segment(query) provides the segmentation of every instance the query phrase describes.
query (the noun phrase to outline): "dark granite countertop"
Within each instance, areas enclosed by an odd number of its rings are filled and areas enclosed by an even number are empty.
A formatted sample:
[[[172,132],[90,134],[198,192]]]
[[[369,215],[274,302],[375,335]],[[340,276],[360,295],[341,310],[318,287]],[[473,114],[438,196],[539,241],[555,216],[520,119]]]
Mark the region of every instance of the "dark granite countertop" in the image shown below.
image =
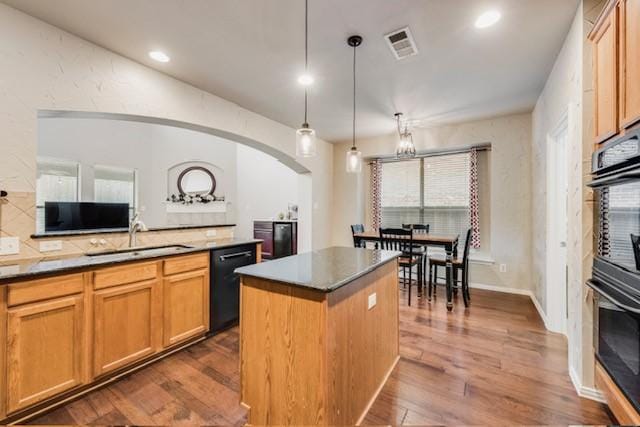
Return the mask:
[[[331,292],[374,270],[380,266],[398,257],[401,252],[348,247],[332,247],[324,249],[300,254],[235,269],[238,274],[280,282],[294,286],[307,288],[323,292]]]
[[[84,235],[101,234],[108,234],[127,233],[129,228],[121,228],[119,229],[105,229],[83,230],[35,233],[31,235],[31,239],[66,237],[80,236]],[[173,231],[197,229],[208,228],[214,228],[233,227],[237,224],[229,223],[231,224],[216,224],[194,225],[178,225],[162,227],[150,227],[145,231],[140,231],[140,233],[159,231]]]
[[[48,258],[0,263],[0,284],[6,284],[16,280],[29,279],[41,276],[73,271],[93,267],[102,267],[122,263],[204,251],[216,249],[259,243],[263,240],[255,239],[247,239],[233,238],[178,244],[174,244],[161,247],[142,247],[131,250],[126,249],[119,251],[58,258]]]

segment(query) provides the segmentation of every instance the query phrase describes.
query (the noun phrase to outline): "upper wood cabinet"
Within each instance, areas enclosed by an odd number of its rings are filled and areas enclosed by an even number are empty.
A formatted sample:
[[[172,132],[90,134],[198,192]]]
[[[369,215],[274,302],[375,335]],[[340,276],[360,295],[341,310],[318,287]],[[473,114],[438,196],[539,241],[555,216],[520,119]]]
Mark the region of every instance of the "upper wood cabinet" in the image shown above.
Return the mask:
[[[10,413],[70,389],[81,384],[84,365],[84,315],[82,294],[13,307],[8,310],[7,327],[7,412]]]
[[[209,269],[203,269],[198,271],[178,274],[164,278],[164,332],[163,342],[164,346],[170,346],[208,331],[209,327]]]
[[[159,350],[158,335],[162,324],[158,284],[155,279],[142,282],[99,290],[94,293],[94,375],[98,376],[134,362]]]
[[[620,87],[620,121],[621,127],[626,128],[636,124],[640,119],[640,0],[621,0],[618,5],[619,25]]]
[[[609,0],[589,37],[593,44],[594,119],[595,143],[601,143],[640,124],[640,0]]]
[[[617,24],[618,20],[618,11],[616,7],[600,24],[592,35],[592,39],[594,47],[593,55],[594,75],[594,99],[595,116],[594,121],[595,137],[597,143],[604,141],[618,133],[618,36]]]

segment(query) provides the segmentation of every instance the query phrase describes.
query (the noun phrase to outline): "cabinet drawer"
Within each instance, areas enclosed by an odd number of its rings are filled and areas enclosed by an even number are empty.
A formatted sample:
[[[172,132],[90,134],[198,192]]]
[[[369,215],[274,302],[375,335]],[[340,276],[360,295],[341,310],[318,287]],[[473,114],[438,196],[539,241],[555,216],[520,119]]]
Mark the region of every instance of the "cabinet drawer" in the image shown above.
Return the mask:
[[[269,221],[254,221],[254,230],[258,229],[263,230],[271,231],[273,227],[273,223]]]
[[[83,290],[83,273],[65,275],[8,285],[8,307],[59,297],[81,293]]]
[[[93,276],[93,281],[94,289],[99,289],[147,280],[155,279],[157,276],[157,264],[154,262],[145,262],[107,268],[96,271]]]
[[[192,255],[188,255],[170,258],[165,260],[163,268],[164,275],[170,275],[197,270],[200,269],[207,268],[209,264],[209,252]]]

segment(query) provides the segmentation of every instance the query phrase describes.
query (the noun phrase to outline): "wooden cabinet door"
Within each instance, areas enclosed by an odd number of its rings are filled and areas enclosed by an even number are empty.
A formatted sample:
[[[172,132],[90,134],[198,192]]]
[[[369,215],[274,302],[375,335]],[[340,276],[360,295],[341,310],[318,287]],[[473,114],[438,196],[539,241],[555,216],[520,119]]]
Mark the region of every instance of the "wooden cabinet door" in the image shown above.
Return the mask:
[[[94,375],[98,376],[127,365],[160,350],[159,336],[162,326],[159,286],[156,279],[142,282],[99,290],[94,293]]]
[[[81,295],[77,295],[13,307],[8,310],[7,325],[8,344],[7,349],[7,364],[8,380],[7,384],[8,408],[9,413],[26,407],[81,384],[84,364],[84,325],[83,300]]]
[[[610,14],[603,22],[593,36],[594,50],[594,68],[595,120],[594,124],[596,143],[603,142],[618,133],[618,66],[618,43],[617,24],[618,11],[615,7]]]
[[[640,120],[640,0],[621,0],[619,5],[620,39],[620,112],[621,127],[626,128],[635,124]]]
[[[203,333],[209,330],[209,269],[179,274],[164,278],[164,334],[163,343],[165,347],[178,343]]]

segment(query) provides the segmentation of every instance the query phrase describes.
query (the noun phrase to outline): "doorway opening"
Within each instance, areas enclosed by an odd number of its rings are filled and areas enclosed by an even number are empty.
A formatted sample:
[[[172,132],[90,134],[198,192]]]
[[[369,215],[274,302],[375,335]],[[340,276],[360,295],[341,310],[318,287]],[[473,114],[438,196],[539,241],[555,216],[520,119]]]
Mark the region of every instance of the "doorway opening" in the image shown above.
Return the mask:
[[[547,137],[547,205],[546,274],[546,304],[547,328],[552,331],[565,334],[567,330],[568,306],[567,240],[568,230],[568,157],[567,153],[569,138],[568,112],[564,113],[563,117],[553,131]]]

